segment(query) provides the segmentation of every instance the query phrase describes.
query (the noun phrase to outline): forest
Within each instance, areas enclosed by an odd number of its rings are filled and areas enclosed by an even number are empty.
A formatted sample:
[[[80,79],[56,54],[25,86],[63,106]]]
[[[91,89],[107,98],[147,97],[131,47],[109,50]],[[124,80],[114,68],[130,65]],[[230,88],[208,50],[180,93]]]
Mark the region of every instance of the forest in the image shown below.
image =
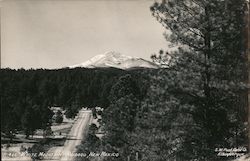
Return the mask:
[[[150,10],[154,18],[167,29],[172,31],[164,33],[165,38],[177,49],[173,51],[159,50],[158,54],[152,54],[151,59],[162,66],[158,69],[139,69],[123,70],[112,68],[102,68],[86,69],[82,68],[50,70],[41,69],[33,70],[22,70],[1,69],[0,73],[1,107],[1,129],[6,135],[16,130],[23,130],[29,136],[37,129],[45,129],[50,123],[50,106],[60,106],[66,109],[69,117],[73,117],[82,106],[91,108],[99,106],[104,108],[101,123],[104,128],[104,135],[101,139],[96,136],[96,127],[91,126],[84,142],[78,147],[78,152],[99,152],[103,151],[119,153],[118,157],[108,157],[103,160],[138,161],[217,161],[234,159],[234,157],[225,157],[217,156],[216,148],[235,148],[248,146],[247,131],[247,90],[246,84],[248,72],[244,34],[245,21],[244,17],[246,4],[244,0],[230,0],[226,1],[216,0],[186,0],[180,1],[170,0],[152,3]],[[81,160],[90,160],[90,158],[77,158]]]
[[[0,74],[1,78],[0,82],[1,96],[1,131],[7,134],[13,133],[16,131],[21,130],[25,131],[27,137],[33,133],[37,129],[42,129],[46,130],[47,127],[51,125],[51,118],[53,114],[49,108],[56,106],[66,109],[66,116],[72,118],[75,116],[80,108],[85,107],[92,108],[96,106],[104,107],[108,107],[109,103],[108,99],[110,90],[112,86],[118,79],[122,75],[129,73],[139,82],[140,80],[145,79],[141,74],[144,69],[137,69],[126,71],[113,68],[86,69],[82,68],[70,69],[64,68],[66,69],[50,70],[41,69],[33,70],[28,70],[20,69],[16,70],[6,69],[1,69]],[[145,90],[143,86],[142,85],[141,90]]]

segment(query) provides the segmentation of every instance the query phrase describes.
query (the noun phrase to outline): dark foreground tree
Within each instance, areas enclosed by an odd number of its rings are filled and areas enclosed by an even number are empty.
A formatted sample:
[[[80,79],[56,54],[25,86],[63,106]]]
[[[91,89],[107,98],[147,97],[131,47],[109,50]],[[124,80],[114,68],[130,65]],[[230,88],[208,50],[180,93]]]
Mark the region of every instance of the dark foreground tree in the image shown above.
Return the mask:
[[[243,45],[243,9],[245,4],[243,0],[236,1],[232,0],[227,1],[215,0],[208,1],[202,0],[185,0],[181,1],[169,0],[164,0],[160,3],[155,3],[151,8],[152,13],[163,26],[170,30],[170,34],[165,34],[167,40],[171,42],[171,45],[179,47],[177,51],[170,53],[161,51],[159,56],[151,56],[154,60],[168,66],[168,69],[161,70],[153,82],[149,98],[144,102],[145,110],[141,115],[147,115],[146,119],[142,119],[139,131],[144,132],[145,128],[154,129],[152,133],[143,133],[144,138],[153,144],[144,149],[144,159],[155,158],[151,160],[170,160],[177,159],[192,160],[196,159],[201,160],[221,160],[215,152],[215,148],[220,147],[233,147],[244,146],[246,139],[244,123],[245,106],[242,100],[242,94],[245,90],[243,82],[246,75],[246,69]],[[147,119],[151,119],[151,123],[147,123]],[[154,147],[162,147],[158,149]]]

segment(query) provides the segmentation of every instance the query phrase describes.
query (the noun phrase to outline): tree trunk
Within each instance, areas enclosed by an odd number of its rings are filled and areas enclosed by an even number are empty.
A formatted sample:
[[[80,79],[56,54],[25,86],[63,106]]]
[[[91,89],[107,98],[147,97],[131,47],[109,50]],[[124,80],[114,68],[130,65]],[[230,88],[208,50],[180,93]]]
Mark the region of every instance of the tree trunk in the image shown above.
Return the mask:
[[[247,9],[248,14],[246,15],[247,17],[247,36],[246,34],[247,40],[247,48],[246,50],[248,51],[246,51],[248,59],[248,151],[250,154],[250,129],[249,131],[250,127],[250,87],[249,89],[250,85],[250,70],[249,72],[250,66],[250,33],[249,31],[250,27],[249,29],[250,23],[250,10],[249,12],[250,1],[248,0]]]
[[[245,32],[244,30],[245,37],[244,43],[245,41],[245,50],[247,62],[247,79],[246,81],[248,86],[247,95],[247,101],[246,110],[248,114],[247,113],[248,126],[247,124],[248,134],[248,153],[250,153],[250,87],[249,89],[250,85],[250,34],[249,29],[250,23],[249,18],[250,20],[250,14],[249,10],[250,2],[249,0],[246,0],[246,4],[245,17]]]

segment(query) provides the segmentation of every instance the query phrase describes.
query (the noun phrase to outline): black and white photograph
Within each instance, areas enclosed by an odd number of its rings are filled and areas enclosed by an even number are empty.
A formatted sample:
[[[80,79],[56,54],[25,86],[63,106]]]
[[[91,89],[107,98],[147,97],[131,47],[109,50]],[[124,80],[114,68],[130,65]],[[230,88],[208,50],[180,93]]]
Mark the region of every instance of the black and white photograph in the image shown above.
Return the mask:
[[[1,161],[7,161],[250,161],[250,21],[249,0],[0,0],[0,89],[1,121]]]

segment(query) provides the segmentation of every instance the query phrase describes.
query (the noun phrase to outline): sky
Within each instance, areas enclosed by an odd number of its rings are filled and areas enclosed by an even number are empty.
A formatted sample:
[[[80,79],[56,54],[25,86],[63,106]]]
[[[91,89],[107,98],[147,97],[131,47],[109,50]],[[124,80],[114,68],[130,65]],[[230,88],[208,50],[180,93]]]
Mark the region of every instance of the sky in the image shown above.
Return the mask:
[[[1,10],[1,67],[14,69],[23,68],[27,69],[32,68],[45,68],[52,69],[65,67],[81,63],[97,55],[110,51],[116,51],[126,55],[144,58],[150,61],[150,56],[154,53],[158,53],[159,49],[167,49],[167,43],[163,35],[165,30],[162,26],[151,14],[149,7],[153,4],[153,0],[4,0],[0,0]]]

